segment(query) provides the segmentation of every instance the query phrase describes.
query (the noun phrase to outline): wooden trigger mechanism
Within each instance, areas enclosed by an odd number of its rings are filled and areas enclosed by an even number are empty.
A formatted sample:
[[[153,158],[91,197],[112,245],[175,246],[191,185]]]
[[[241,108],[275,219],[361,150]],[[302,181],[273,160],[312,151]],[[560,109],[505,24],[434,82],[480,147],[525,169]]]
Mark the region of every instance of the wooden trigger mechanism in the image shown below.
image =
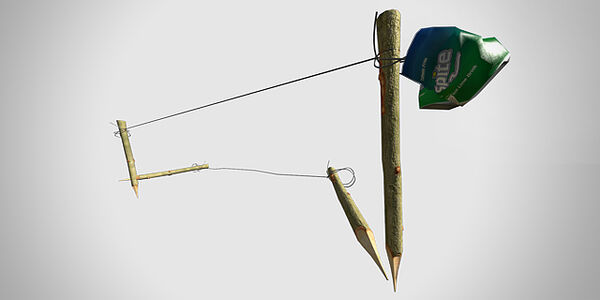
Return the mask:
[[[204,164],[200,165],[195,164],[190,167],[176,169],[164,171],[142,174],[138,175],[137,172],[128,133],[127,128],[126,122],[122,120],[117,120],[119,131],[124,150],[129,173],[129,179],[123,179],[120,181],[130,181],[133,189],[137,197],[139,198],[138,193],[138,181],[153,178],[167,176],[210,168],[208,164]]]

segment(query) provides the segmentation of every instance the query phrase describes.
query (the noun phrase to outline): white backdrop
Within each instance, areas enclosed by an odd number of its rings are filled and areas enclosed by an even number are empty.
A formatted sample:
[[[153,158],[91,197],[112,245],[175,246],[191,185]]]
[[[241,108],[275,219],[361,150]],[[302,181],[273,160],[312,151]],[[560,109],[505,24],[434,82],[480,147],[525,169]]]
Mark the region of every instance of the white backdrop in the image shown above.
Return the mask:
[[[599,260],[598,184],[600,177],[597,86],[597,50],[599,44],[594,21],[598,6],[591,1],[550,2],[546,1],[371,1],[356,5],[343,1],[247,1],[238,3],[227,1],[1,1],[0,6],[0,83],[3,179],[0,184],[0,299],[224,299],[233,298],[302,299],[316,297],[395,299],[591,299],[598,294]],[[371,33],[374,12],[392,8],[402,11],[402,53],[420,27],[451,25],[485,36],[496,36],[512,54],[511,61],[471,104],[449,111],[418,110],[417,83],[401,80],[401,115],[405,242],[397,295],[355,239],[332,188],[326,179],[291,178],[221,171],[208,171],[140,182],[140,199],[136,199],[129,184],[116,181],[128,175],[120,140],[112,135],[114,119],[136,123],[372,56]],[[379,86],[376,69],[366,64],[133,130],[131,138],[139,174],[205,162],[215,167],[248,167],[275,171],[324,174],[328,159],[334,167],[352,166],[359,180],[350,191],[374,231],[385,266],[382,182],[380,156]]]

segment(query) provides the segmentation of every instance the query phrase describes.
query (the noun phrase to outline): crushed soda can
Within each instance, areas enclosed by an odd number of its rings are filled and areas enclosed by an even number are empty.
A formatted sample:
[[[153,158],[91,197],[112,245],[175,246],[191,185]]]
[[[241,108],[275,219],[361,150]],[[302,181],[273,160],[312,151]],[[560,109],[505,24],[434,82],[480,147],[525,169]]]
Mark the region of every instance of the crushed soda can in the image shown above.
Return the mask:
[[[486,38],[460,29],[456,27],[430,27],[420,29],[413,39],[407,53],[403,66],[402,75],[421,84],[419,95],[419,106],[423,109],[451,109],[465,104],[477,95],[508,62],[510,57],[509,51],[494,37]]]

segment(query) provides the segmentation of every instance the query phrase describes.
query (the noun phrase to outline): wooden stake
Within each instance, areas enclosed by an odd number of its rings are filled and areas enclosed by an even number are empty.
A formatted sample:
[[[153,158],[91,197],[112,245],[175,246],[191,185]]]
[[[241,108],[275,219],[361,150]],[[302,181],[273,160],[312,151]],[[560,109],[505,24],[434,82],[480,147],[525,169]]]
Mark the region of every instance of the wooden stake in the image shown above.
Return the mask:
[[[131,184],[133,189],[135,193],[138,198],[138,189],[137,172],[135,166],[135,161],[133,156],[131,147],[127,131],[126,121],[121,120],[117,120],[117,122],[124,150],[129,172]]]
[[[366,221],[348,192],[343,185],[336,171],[333,167],[329,167],[327,173],[332,183],[339,201],[345,213],[353,231],[357,239],[364,249],[365,249],[375,262],[387,280],[388,279],[382,265],[381,260],[376,247],[374,236]]]
[[[171,175],[194,171],[210,168],[208,164],[204,164],[202,165],[198,165],[190,167],[183,168],[157,172],[150,173],[137,175],[136,179],[138,180],[142,180]],[[119,181],[127,181],[131,179],[129,179],[123,179]]]
[[[400,13],[396,10],[386,10],[377,19],[377,28],[378,46],[380,54],[379,64],[386,67],[380,68],[379,77],[381,92],[381,119],[382,157],[384,188],[385,225],[386,243],[386,250],[391,269],[394,289],[396,291],[398,271],[403,248],[402,235],[402,197],[400,155],[400,139],[399,100],[400,92],[399,88],[400,64],[396,63],[390,65],[393,61],[389,58],[400,58]]]

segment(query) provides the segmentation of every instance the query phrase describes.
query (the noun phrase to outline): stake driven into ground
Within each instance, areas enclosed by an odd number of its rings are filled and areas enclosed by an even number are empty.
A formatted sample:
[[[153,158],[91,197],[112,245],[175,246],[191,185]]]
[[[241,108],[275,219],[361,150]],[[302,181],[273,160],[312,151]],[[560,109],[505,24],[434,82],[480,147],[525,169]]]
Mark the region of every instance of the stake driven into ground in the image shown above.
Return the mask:
[[[400,155],[400,139],[399,100],[400,94],[399,87],[400,67],[399,63],[390,64],[391,59],[400,57],[400,13],[396,10],[387,10],[380,15],[377,20],[377,30],[378,46],[380,54],[380,65],[385,67],[380,68],[379,77],[381,92],[381,132],[384,193],[386,249],[391,269],[394,291],[396,291],[398,271],[402,254],[403,245],[402,240],[402,197]]]

